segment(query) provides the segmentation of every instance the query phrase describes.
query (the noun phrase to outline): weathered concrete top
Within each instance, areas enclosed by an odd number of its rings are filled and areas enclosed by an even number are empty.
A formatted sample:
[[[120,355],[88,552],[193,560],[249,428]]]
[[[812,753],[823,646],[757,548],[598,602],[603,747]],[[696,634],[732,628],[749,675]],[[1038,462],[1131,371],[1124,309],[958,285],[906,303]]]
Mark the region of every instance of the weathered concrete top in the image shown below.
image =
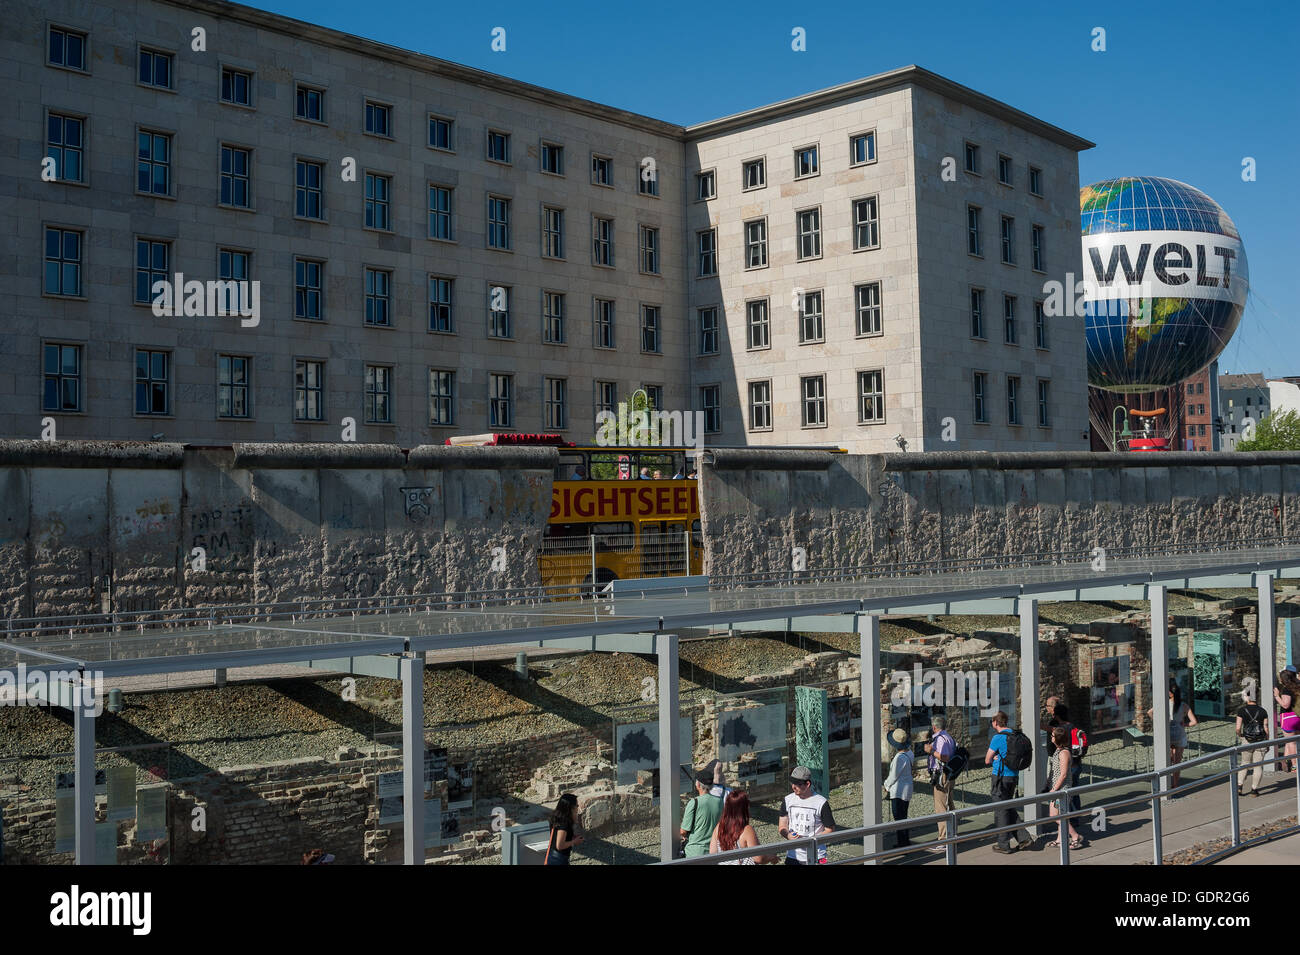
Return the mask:
[[[34,439],[0,440],[0,467],[106,468],[183,468],[186,451],[229,451],[231,468],[238,469],[464,469],[551,470],[558,464],[558,450],[553,447],[455,447],[440,445],[423,445],[407,450],[387,444],[335,443],[237,443],[229,448],[209,448],[160,442],[43,441]]]
[[[34,439],[0,439],[0,466],[74,468],[178,468],[182,467],[185,445],[178,443],[144,442],[74,441],[45,441]]]
[[[891,453],[867,456],[890,472],[985,469],[1000,470],[1026,470],[1090,468],[1241,467],[1267,465],[1300,465],[1300,452],[1196,452],[1102,453],[1083,451],[1044,452],[954,452]],[[720,449],[705,450],[705,464],[720,470],[825,470],[836,460],[844,460],[845,456],[824,450],[778,449]]]
[[[370,468],[399,469],[405,467],[405,455],[396,445],[345,443],[305,443],[236,443],[233,447],[233,467],[240,469],[273,468]]]
[[[989,468],[1000,470],[1034,470],[1064,468],[1148,468],[1229,466],[1240,467],[1265,465],[1300,464],[1300,452],[1178,452],[1122,453],[1075,451],[1057,452],[943,452],[891,453],[883,455],[885,471],[950,470],[956,469]]]

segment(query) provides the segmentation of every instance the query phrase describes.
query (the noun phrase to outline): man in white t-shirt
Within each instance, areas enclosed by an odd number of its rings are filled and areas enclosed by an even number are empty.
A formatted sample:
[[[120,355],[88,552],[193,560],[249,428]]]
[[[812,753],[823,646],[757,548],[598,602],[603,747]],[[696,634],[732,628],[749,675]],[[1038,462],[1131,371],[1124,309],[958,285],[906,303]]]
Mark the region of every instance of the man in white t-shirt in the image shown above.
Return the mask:
[[[803,766],[796,766],[790,774],[791,793],[785,797],[779,811],[779,831],[782,838],[788,840],[799,839],[834,831],[835,824],[829,801],[823,796],[814,791],[811,770]],[[808,863],[806,848],[790,849],[785,860],[786,865],[802,865]],[[818,847],[818,865],[826,862],[825,847]]]

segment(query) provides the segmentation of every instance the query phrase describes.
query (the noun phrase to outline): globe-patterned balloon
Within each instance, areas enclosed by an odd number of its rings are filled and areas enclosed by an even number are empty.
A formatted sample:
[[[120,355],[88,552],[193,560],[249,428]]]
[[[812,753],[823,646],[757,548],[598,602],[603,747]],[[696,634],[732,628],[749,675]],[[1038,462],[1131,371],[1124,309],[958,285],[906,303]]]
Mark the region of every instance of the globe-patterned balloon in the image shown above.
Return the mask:
[[[1204,368],[1220,354],[1237,327],[1245,306],[1249,282],[1247,259],[1238,231],[1226,212],[1210,197],[1186,183],[1159,177],[1126,177],[1098,182],[1080,190],[1088,377],[1092,386],[1116,392],[1146,392],[1176,384]]]

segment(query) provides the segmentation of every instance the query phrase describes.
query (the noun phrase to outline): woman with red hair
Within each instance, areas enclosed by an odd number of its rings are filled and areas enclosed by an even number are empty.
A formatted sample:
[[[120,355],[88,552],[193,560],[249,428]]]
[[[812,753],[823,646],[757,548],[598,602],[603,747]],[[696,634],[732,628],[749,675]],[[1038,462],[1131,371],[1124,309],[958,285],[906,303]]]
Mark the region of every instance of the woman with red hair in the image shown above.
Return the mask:
[[[711,855],[736,849],[757,847],[760,843],[751,823],[749,797],[743,790],[733,790],[726,796],[722,815],[712,835],[710,847]],[[721,865],[754,865],[774,861],[776,857],[758,855],[719,863]]]

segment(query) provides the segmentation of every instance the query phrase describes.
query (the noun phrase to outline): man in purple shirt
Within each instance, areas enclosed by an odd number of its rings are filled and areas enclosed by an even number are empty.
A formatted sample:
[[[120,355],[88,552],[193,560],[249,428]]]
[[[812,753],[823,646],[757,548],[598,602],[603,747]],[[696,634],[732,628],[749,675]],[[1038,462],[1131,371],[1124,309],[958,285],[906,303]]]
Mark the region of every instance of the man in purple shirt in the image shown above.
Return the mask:
[[[928,755],[928,767],[935,781],[933,787],[934,813],[942,813],[950,810],[953,779],[940,772],[934,776],[951,757],[955,750],[955,740],[946,730],[946,718],[936,714],[932,719],[932,733],[930,741],[924,744],[924,750]],[[946,821],[939,821],[938,826],[938,837],[940,841],[948,837]],[[930,852],[946,852],[946,848],[940,844],[930,847]]]

